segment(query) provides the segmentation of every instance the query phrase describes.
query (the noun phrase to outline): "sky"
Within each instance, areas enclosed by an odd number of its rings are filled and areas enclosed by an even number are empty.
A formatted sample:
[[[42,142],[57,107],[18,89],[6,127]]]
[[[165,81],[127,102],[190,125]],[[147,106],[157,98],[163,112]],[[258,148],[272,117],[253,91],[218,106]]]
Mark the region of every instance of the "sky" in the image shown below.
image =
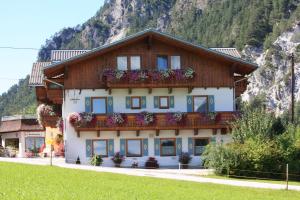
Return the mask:
[[[2,47],[18,47],[35,48],[39,49],[45,42],[49,38],[64,27],[72,27],[81,24],[96,14],[96,13],[103,4],[104,0],[1,0],[0,5],[0,94],[7,91],[11,86],[17,83],[19,78],[25,78],[31,71],[32,63],[36,61],[38,50],[20,50],[6,49]]]

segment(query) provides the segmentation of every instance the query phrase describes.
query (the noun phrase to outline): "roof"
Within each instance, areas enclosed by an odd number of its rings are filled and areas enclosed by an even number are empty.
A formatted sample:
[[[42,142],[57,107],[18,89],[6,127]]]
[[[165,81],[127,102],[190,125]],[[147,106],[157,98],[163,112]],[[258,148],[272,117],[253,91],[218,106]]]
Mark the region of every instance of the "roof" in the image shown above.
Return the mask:
[[[33,63],[32,71],[30,76],[29,83],[30,86],[43,86],[43,69],[46,65],[47,66],[51,64],[51,62],[35,62],[37,63]]]
[[[163,33],[153,29],[148,29],[126,37],[122,39],[93,49],[84,53],[56,63],[52,63],[52,64],[45,67],[43,71],[49,72],[62,67],[69,64],[74,63],[96,56],[101,53],[108,51],[114,47],[117,48],[118,46],[128,42],[149,36],[155,36],[163,38],[169,40],[175,41],[179,44],[183,46],[191,48],[195,50],[204,52],[214,57],[217,57],[229,61],[233,63],[237,63],[241,65],[239,69],[243,67],[246,74],[253,72],[258,66],[255,64],[234,56],[227,51],[222,50],[211,49],[198,45],[192,43],[165,33]]]
[[[0,133],[18,132],[23,131],[44,131],[44,128],[38,124],[38,123],[37,119],[33,117],[23,116],[14,116],[10,117],[3,117],[0,126]]]
[[[211,49],[219,52],[225,54],[238,58],[241,58],[241,56],[237,49],[235,48],[209,48]]]
[[[56,62],[68,59],[75,56],[85,53],[91,50],[52,50],[51,53],[51,60],[52,62]]]

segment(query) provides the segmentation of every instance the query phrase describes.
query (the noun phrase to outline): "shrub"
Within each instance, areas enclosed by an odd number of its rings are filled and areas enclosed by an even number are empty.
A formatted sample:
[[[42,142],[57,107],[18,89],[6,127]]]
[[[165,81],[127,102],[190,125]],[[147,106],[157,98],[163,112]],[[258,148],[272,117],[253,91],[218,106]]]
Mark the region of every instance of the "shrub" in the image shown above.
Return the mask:
[[[145,168],[149,168],[154,169],[160,168],[159,167],[158,161],[154,158],[156,157],[149,157],[147,161],[145,163]]]
[[[183,166],[181,167],[185,168],[188,168],[188,164],[189,164],[192,158],[189,153],[185,152],[184,152],[180,155],[179,156],[179,161]]]
[[[121,163],[125,160],[124,156],[122,155],[118,152],[114,154],[114,155],[111,159],[114,163],[116,167],[120,167]]]
[[[100,166],[103,162],[103,160],[101,156],[99,155],[94,155],[91,160],[91,165],[98,166]]]

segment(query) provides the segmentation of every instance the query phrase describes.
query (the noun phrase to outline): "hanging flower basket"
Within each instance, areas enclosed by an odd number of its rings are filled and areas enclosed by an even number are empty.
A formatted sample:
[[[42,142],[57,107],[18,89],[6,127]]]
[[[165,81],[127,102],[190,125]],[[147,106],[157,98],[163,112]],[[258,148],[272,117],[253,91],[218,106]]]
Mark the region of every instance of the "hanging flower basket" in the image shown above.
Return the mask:
[[[36,112],[37,114],[37,119],[40,125],[43,126],[49,125],[50,126],[55,126],[56,122],[56,117],[57,117],[52,106],[44,104],[40,104],[37,108]],[[55,122],[52,121],[55,120]]]

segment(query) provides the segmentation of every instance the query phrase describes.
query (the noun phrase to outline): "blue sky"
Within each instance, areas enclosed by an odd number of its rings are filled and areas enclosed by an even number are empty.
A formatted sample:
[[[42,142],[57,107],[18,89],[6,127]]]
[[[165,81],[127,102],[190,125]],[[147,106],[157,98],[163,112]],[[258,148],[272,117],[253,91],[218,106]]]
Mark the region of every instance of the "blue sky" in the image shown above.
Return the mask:
[[[94,15],[103,4],[104,0],[1,0],[0,5],[0,47],[10,46],[17,47],[27,47],[40,48],[42,44],[56,32],[65,27],[72,27],[84,22]],[[31,70],[32,63],[36,61],[38,51],[28,50],[16,50],[2,49],[0,48],[0,94],[7,91],[9,87],[18,82],[18,78],[24,78]]]

